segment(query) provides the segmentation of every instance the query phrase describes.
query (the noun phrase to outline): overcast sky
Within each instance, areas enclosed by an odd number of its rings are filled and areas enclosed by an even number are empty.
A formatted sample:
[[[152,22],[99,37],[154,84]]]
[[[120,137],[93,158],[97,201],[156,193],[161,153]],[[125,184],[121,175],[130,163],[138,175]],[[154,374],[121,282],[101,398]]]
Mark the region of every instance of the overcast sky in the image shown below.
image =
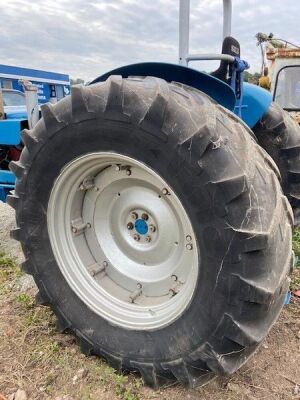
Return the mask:
[[[74,78],[92,79],[113,68],[126,64],[145,61],[159,61],[176,63],[178,59],[178,0],[39,0],[0,0],[1,16],[0,63],[67,73]],[[233,25],[232,34],[241,42],[242,56],[250,62],[252,72],[259,70],[260,60],[260,53],[253,36],[259,31],[267,33],[272,32],[279,36],[300,44],[300,0],[233,0]],[[219,52],[221,47],[222,33],[222,0],[191,0],[191,52]],[[201,65],[193,63],[191,66],[202,69]]]

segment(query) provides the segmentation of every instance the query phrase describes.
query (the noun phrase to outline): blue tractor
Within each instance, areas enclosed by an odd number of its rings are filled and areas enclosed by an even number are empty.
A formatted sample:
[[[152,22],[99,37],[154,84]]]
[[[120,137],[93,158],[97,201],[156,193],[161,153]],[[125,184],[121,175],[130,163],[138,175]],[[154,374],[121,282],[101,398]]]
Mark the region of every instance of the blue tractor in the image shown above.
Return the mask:
[[[230,34],[231,1],[224,0],[224,37],[222,54],[189,55],[189,0],[180,0],[180,38],[179,65],[159,63],[141,63],[118,68],[94,80],[89,86],[73,86],[72,94],[53,105],[42,105],[41,118],[31,130],[23,130],[20,141],[24,147],[19,160],[10,162],[10,168],[16,177],[16,187],[6,200],[16,211],[17,227],[11,235],[21,242],[25,257],[22,269],[33,276],[39,289],[38,302],[50,305],[58,318],[58,329],[75,333],[83,353],[103,356],[117,371],[139,371],[146,383],[154,388],[176,381],[191,387],[205,384],[217,374],[231,374],[244,364],[265,337],[281,311],[289,284],[288,275],[293,265],[292,243],[293,213],[288,199],[296,210],[299,202],[300,142],[299,129],[280,108],[273,106],[271,95],[261,88],[243,82],[243,72],[249,65],[240,58],[240,45]],[[187,64],[194,60],[220,60],[220,67],[209,75],[190,68]],[[278,139],[264,142],[265,150],[257,141],[255,131],[268,127],[267,134]]]
[[[0,121],[0,201],[5,201],[10,191],[14,189],[15,177],[13,173],[9,171],[8,166],[10,161],[19,159],[22,148],[22,144],[20,140],[20,133],[23,128],[28,127],[28,123],[26,101],[24,93],[17,90],[7,89],[1,89],[1,97],[3,105],[2,116],[6,118]]]

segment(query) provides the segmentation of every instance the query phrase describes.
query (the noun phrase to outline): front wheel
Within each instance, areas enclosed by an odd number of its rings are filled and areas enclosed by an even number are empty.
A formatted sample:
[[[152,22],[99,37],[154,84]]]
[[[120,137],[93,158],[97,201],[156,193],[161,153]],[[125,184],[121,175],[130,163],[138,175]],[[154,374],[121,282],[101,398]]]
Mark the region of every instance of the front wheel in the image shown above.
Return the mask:
[[[206,383],[216,374],[232,373],[244,363],[263,339],[278,316],[284,302],[291,260],[291,218],[289,205],[282,193],[268,156],[255,142],[237,119],[200,92],[155,78],[131,78],[111,77],[104,83],[73,89],[72,95],[53,106],[45,105],[42,111],[43,117],[31,132],[25,131],[23,137],[25,148],[19,162],[10,164],[18,179],[15,194],[8,201],[16,209],[17,229],[12,233],[22,244],[26,259],[23,269],[33,275],[40,291],[40,299],[52,307],[62,330],[68,329],[76,334],[85,353],[102,355],[117,370],[139,371],[148,385],[155,387],[176,380],[191,387]]]

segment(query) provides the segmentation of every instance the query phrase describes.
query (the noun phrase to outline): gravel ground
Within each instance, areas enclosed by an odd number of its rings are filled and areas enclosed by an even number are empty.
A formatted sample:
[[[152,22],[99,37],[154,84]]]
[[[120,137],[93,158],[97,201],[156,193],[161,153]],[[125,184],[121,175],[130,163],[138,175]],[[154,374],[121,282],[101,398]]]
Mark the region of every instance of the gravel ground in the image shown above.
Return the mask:
[[[15,258],[18,263],[22,262],[24,258],[20,244],[14,240],[10,236],[10,231],[16,226],[15,221],[15,213],[13,209],[9,206],[5,204],[0,201],[0,249],[2,250],[9,251],[10,255]]]
[[[10,237],[10,231],[16,227],[15,218],[15,212],[11,207],[4,203],[0,202],[0,249],[8,253],[18,264],[23,263],[24,257],[20,243],[16,241]],[[37,291],[37,289],[33,279],[30,275],[25,274],[21,276],[18,282],[18,286],[21,293],[25,292],[30,289],[33,289]]]

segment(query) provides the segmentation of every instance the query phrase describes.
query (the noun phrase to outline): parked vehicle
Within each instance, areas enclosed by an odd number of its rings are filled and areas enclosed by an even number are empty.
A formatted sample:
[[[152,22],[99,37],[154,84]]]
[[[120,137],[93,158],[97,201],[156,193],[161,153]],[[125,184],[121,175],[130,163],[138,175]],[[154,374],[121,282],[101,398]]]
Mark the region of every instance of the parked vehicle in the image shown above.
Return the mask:
[[[74,86],[71,95],[56,103],[42,106],[40,119],[33,129],[22,131],[21,142],[24,148],[18,161],[11,161],[10,168],[16,177],[16,189],[6,200],[16,211],[17,227],[11,235],[21,242],[25,257],[22,269],[33,276],[39,289],[37,301],[51,306],[58,319],[58,329],[75,333],[84,354],[100,354],[118,371],[139,371],[146,383],[154,388],[176,381],[192,387],[204,384],[218,374],[231,374],[247,361],[265,337],[281,312],[289,284],[288,275],[293,266],[292,240],[293,212],[280,184],[280,173],[274,161],[258,143],[253,130],[273,105],[271,93],[253,85],[243,83],[243,72],[249,64],[240,58],[240,44],[230,36],[231,0],[224,0],[224,37],[222,54],[189,54],[189,1],[181,0],[180,5],[180,26],[179,65],[160,63],[143,63],[120,67],[97,78],[88,86]],[[192,60],[220,60],[220,67],[211,75],[187,67]],[[299,137],[294,137],[285,150],[288,155],[298,146]],[[299,190],[295,183],[285,189],[288,196],[298,196]],[[299,156],[292,159],[297,179]]]

